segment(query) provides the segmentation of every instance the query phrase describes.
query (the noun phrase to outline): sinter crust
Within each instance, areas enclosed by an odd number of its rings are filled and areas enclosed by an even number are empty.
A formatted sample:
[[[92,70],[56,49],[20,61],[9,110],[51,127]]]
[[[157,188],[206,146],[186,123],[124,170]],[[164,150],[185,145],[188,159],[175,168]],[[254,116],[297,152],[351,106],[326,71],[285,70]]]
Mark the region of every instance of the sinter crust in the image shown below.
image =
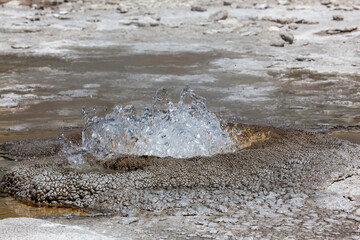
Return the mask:
[[[37,203],[68,205],[104,211],[118,211],[125,207],[124,203],[131,202],[131,206],[149,210],[160,208],[155,204],[151,204],[145,199],[154,198],[158,194],[166,192],[179,194],[183,196],[195,191],[213,191],[219,189],[229,189],[252,193],[267,193],[284,189],[307,191],[324,189],[332,183],[355,173],[359,167],[359,161],[360,151],[359,146],[340,140],[328,135],[289,129],[281,129],[266,127],[260,128],[270,135],[269,139],[253,143],[250,147],[232,153],[220,154],[209,157],[195,157],[187,159],[161,158],[149,156],[122,156],[111,160],[93,161],[83,169],[76,169],[70,166],[67,161],[56,156],[46,156],[26,158],[6,173],[2,181],[2,190],[20,199]],[[171,202],[175,203],[178,199],[166,199],[172,207]],[[50,152],[54,146],[50,143]],[[259,134],[259,127],[254,131]]]

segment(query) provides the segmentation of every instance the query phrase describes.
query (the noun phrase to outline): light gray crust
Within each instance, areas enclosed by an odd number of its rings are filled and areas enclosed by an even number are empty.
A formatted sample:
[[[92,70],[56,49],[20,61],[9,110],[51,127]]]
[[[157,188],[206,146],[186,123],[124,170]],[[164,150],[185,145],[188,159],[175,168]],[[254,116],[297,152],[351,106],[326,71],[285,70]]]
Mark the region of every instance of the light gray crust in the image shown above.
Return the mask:
[[[157,158],[149,160],[151,164],[135,171],[99,171],[97,167],[89,167],[85,170],[79,170],[72,168],[69,164],[54,157],[38,158],[30,158],[21,162],[6,173],[2,181],[2,190],[18,198],[37,203],[68,205],[104,211],[119,211],[128,205],[142,209],[157,209],[156,204],[152,206],[145,202],[148,197],[153,198],[162,192],[183,192],[184,196],[193,189],[201,189],[210,192],[217,189],[231,189],[251,193],[259,193],[266,194],[283,189],[308,190],[322,190],[334,182],[344,179],[357,173],[359,166],[360,149],[358,145],[351,144],[327,135],[288,129],[265,128],[271,131],[271,136],[269,140],[253,144],[250,148],[233,153],[221,154],[210,157],[194,157],[189,159]],[[175,205],[176,199],[167,199],[175,202],[168,207]]]

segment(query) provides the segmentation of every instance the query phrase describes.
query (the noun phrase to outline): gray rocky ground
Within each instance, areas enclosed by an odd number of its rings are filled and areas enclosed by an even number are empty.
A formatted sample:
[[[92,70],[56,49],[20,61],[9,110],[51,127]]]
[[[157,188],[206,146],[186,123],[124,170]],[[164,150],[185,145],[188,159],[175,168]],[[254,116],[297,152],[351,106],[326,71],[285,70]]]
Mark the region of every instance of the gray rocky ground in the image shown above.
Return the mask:
[[[3,183],[4,189],[14,195],[25,200],[50,204],[65,204],[94,209],[102,214],[86,217],[65,216],[41,220],[33,219],[0,220],[0,233],[8,239],[21,239],[26,235],[45,239],[51,233],[54,239],[68,239],[70,234],[73,239],[176,239],[360,239],[359,146],[324,135],[273,129],[273,136],[263,144],[259,143],[233,154],[217,155],[211,158],[195,158],[187,160],[155,159],[151,165],[139,170],[102,173],[90,166],[87,171],[74,170],[65,163],[53,162],[53,156],[58,150],[57,141],[3,145],[2,150],[9,157],[31,157],[9,171]],[[127,46],[136,52],[192,51],[227,50],[243,55],[246,61],[226,61],[221,64],[225,71],[245,71],[251,74],[264,74],[267,70],[302,69],[319,72],[334,73],[344,76],[358,76],[360,63],[359,33],[358,29],[360,4],[355,1],[151,1],[57,1],[42,8],[41,0],[30,6],[28,1],[4,1],[0,8],[0,54],[10,54],[56,56],[64,58],[73,58],[78,47],[92,47]]]
[[[74,225],[96,232],[104,236],[122,239],[132,238],[149,239],[195,239],[199,238],[212,239],[262,239],[358,239],[360,228],[360,195],[358,189],[360,162],[360,146],[326,135],[286,129],[264,128],[261,130],[269,133],[269,138],[234,153],[221,154],[210,157],[196,157],[188,159],[156,158],[147,158],[145,165],[138,164],[136,168],[120,168],[125,164],[115,164],[129,158],[125,156],[114,160],[108,160],[108,164],[94,162],[80,169],[70,165],[56,156],[44,157],[45,149],[36,156],[36,144],[48,147],[49,155],[53,154],[53,147],[40,141],[32,143],[34,148],[27,148],[30,158],[26,158],[6,173],[2,182],[2,190],[20,199],[42,204],[74,206],[94,210],[94,215],[83,217],[45,217],[45,221]],[[14,158],[19,151],[25,158],[23,145],[32,145],[26,141],[19,141],[14,144],[6,144],[2,147]],[[130,157],[133,162],[142,157]],[[3,220],[3,228],[6,229],[7,220]]]

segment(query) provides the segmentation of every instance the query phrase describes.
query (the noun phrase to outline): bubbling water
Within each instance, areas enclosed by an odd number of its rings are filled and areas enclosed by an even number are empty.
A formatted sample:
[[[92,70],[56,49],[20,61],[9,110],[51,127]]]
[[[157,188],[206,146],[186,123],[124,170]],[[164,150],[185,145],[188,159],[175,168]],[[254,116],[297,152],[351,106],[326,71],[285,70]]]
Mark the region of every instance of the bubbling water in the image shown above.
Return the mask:
[[[235,147],[227,132],[222,130],[220,122],[214,113],[209,112],[206,106],[206,101],[203,97],[196,95],[191,89],[186,88],[181,92],[180,99],[176,106],[174,104],[168,96],[167,90],[163,88],[158,90],[153,98],[153,104],[152,109],[146,108],[140,116],[136,114],[135,108],[130,105],[123,107],[119,105],[114,108],[113,112],[107,114],[104,118],[100,118],[94,114],[90,116],[92,111],[83,109],[83,117],[85,121],[85,127],[82,138],[82,149],[87,152],[99,157],[115,154],[150,155],[162,157],[169,156],[177,158],[186,158],[194,156],[210,156],[219,153],[234,151]]]

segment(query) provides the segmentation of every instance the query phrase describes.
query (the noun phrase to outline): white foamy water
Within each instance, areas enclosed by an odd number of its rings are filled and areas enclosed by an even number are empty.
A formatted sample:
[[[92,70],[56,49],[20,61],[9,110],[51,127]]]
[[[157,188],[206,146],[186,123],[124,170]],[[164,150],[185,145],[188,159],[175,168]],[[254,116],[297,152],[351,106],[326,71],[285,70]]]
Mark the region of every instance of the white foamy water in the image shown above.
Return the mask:
[[[130,105],[123,107],[119,105],[115,107],[114,111],[108,114],[103,119],[96,116],[91,117],[91,111],[84,110],[84,117],[86,124],[83,134],[83,138],[82,149],[95,155],[100,156],[105,156],[109,154],[120,154],[153,155],[162,157],[169,156],[177,158],[185,158],[195,156],[210,156],[219,153],[233,151],[233,147],[234,143],[230,140],[228,133],[222,130],[220,122],[215,115],[207,110],[205,99],[196,95],[191,89],[187,88],[181,92],[180,101],[175,105],[168,97],[166,89],[158,89],[153,100],[153,105],[152,109],[147,108],[141,116],[137,115],[134,107]]]
[[[13,93],[9,93],[5,94],[1,94],[0,97],[0,107],[8,107],[8,108],[12,107],[16,107],[21,103],[19,102],[32,99],[36,99],[37,97],[36,95],[32,94],[27,94],[21,95]]]
[[[97,90],[89,89],[76,89],[74,90],[60,91],[59,93],[60,95],[69,96],[73,98],[80,98],[96,96],[97,94]]]
[[[34,89],[40,89],[49,88],[53,87],[49,85],[35,84],[17,84],[13,85],[7,86],[0,88],[0,92],[3,91],[9,91],[26,92],[32,92],[36,90]]]
[[[86,89],[91,88],[100,88],[101,85],[99,84],[84,84],[83,87],[84,88]]]

